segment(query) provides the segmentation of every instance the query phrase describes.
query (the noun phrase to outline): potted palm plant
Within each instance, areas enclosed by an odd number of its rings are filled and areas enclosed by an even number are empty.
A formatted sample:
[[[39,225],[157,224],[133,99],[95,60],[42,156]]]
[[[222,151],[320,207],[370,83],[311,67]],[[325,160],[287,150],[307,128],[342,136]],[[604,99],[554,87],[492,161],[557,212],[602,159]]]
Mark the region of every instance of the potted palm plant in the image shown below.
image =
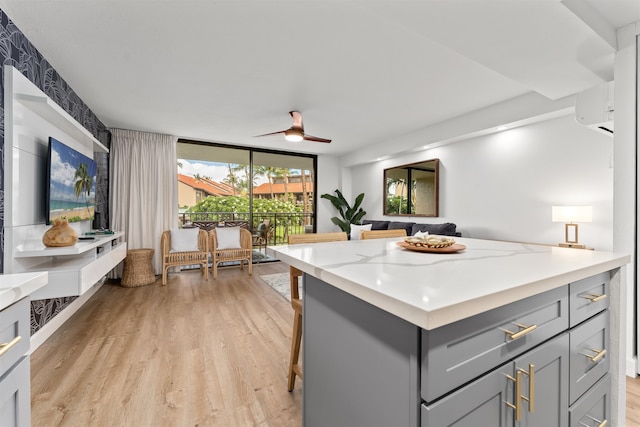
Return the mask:
[[[340,218],[336,216],[331,218],[332,222],[340,227],[340,229],[350,235],[351,228],[351,224],[359,224],[366,213],[360,206],[364,197],[364,193],[358,194],[352,207],[337,188],[335,192],[337,196],[330,194],[322,194],[321,197],[330,201],[340,214]]]

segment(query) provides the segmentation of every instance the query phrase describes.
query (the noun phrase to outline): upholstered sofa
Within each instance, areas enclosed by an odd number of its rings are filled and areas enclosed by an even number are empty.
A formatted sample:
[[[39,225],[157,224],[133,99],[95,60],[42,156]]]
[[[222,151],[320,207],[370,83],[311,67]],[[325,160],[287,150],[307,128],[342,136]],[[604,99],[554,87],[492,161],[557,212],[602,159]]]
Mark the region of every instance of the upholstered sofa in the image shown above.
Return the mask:
[[[418,231],[436,235],[441,235],[461,237],[461,233],[456,230],[456,224],[450,222],[446,223],[433,224],[410,222],[392,221],[370,220],[365,219],[361,221],[363,225],[370,224],[372,225],[372,230],[399,229],[405,228],[408,236],[413,235]]]

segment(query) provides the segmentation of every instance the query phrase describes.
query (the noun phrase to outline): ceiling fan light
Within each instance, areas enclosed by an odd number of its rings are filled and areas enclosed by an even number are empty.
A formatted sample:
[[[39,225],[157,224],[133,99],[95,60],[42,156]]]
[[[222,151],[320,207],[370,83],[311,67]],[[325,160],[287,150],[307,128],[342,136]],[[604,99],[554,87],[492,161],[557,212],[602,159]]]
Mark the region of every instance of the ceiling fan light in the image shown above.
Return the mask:
[[[285,132],[285,138],[287,141],[294,142],[299,142],[303,140],[303,136],[302,132],[296,129],[290,129],[286,131]]]

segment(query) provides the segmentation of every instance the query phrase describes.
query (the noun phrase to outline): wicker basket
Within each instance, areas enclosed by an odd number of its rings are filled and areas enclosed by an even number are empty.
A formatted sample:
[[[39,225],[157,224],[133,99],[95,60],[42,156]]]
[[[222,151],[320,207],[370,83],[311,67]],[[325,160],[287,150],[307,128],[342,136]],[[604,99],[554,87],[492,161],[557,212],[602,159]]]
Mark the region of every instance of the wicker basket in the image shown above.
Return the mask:
[[[152,264],[154,249],[143,248],[145,249],[132,249],[127,251],[127,255],[124,261],[124,268],[121,283],[122,287],[135,287],[147,285],[154,283],[156,279]]]
[[[423,238],[409,237],[405,238],[405,243],[406,243],[412,246],[430,248],[443,248],[451,246],[455,243],[454,239],[444,237],[432,238],[436,236],[431,236],[430,240],[426,240],[429,238]]]

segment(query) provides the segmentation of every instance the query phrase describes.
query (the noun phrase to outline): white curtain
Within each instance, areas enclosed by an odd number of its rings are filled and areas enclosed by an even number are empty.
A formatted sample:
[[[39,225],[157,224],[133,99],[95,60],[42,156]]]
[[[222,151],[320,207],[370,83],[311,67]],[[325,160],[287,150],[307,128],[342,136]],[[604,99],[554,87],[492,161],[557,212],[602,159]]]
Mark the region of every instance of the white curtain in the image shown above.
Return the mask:
[[[153,266],[156,274],[162,274],[162,265],[160,242],[162,232],[178,226],[177,167],[177,159],[176,152],[177,138],[173,136],[128,130],[112,129],[112,138],[110,150],[110,214],[111,230],[124,231],[128,249],[154,248]],[[121,271],[116,271],[116,275],[120,277]]]

